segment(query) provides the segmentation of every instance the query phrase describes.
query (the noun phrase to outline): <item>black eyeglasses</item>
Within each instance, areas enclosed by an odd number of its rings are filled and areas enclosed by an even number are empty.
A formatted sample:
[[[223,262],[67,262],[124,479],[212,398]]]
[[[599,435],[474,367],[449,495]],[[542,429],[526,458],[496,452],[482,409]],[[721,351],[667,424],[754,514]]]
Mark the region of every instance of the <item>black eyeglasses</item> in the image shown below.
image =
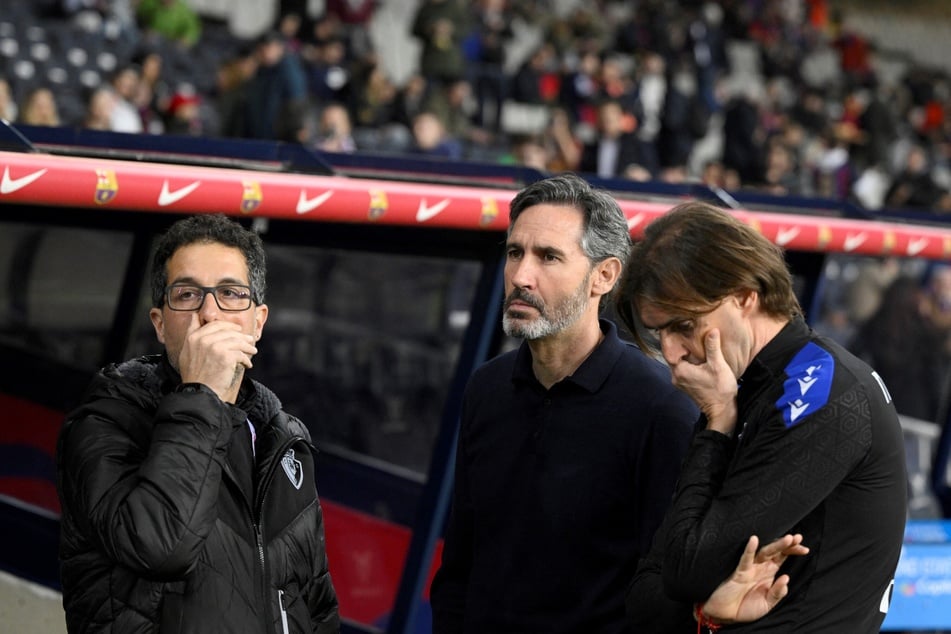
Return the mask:
[[[169,309],[177,311],[192,311],[199,310],[204,302],[206,295],[211,294],[221,310],[238,312],[249,309],[252,304],[252,295],[250,286],[244,285],[228,284],[211,287],[206,287],[184,284],[174,284],[166,287],[165,291],[166,301]]]

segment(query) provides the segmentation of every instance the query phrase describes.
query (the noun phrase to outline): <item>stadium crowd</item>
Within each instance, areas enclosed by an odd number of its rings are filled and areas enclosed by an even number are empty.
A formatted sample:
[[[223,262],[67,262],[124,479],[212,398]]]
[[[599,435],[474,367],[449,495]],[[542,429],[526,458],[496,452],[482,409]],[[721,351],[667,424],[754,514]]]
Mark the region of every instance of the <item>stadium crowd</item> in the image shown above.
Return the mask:
[[[44,3],[15,3],[0,22],[0,115],[8,121],[34,125],[64,125],[134,133],[196,135],[291,141],[325,152],[409,153],[455,159],[528,165],[550,173],[569,170],[607,178],[701,183],[731,192],[747,188],[768,193],[848,201],[866,209],[917,210],[930,214],[951,212],[951,77],[900,55],[901,73],[881,74],[877,64],[886,56],[867,35],[846,28],[843,14],[826,0],[692,0],[683,2],[595,0],[561,13],[553,10],[554,0],[417,0],[406,35],[419,44],[414,72],[399,84],[388,74],[370,29],[379,0],[326,0],[322,15],[309,16],[307,0],[280,0],[276,21],[254,40],[237,39],[225,26],[199,16],[184,0],[49,0]],[[902,413],[936,421],[951,366],[951,269],[912,261],[840,259],[833,262],[826,308],[815,326],[862,354],[901,392],[917,394]],[[22,24],[43,27],[49,46],[79,68],[77,47],[99,67],[87,63],[76,85],[49,71],[25,76],[23,63],[44,39]],[[537,32],[537,43],[520,59],[511,59],[521,23]],[[901,369],[908,350],[925,360],[920,378]],[[5,20],[18,20],[29,45],[17,50]],[[895,348],[895,331],[906,335]]]
[[[571,170],[602,176],[671,182],[701,182],[726,189],[755,188],[769,192],[849,200],[867,209],[906,208],[951,212],[951,85],[947,72],[906,60],[901,77],[885,79],[875,70],[876,44],[863,34],[845,29],[842,13],[825,0],[694,0],[687,2],[596,0],[558,14],[551,0],[418,0],[409,35],[419,43],[418,65],[409,78],[398,83],[387,74],[369,28],[379,2],[326,0],[323,15],[309,16],[306,0],[281,0],[276,21],[261,37],[249,42],[214,31],[184,0],[52,0],[28,6],[41,25],[58,24],[62,31],[85,31],[94,48],[111,37],[114,59],[72,96],[39,76],[18,78],[17,53],[0,43],[5,76],[0,83],[0,111],[6,120],[37,125],[69,125],[128,132],[185,134],[297,141],[325,151],[413,152],[466,160],[516,162],[552,172]],[[538,44],[521,60],[508,59],[519,20],[540,32]],[[736,68],[735,44],[754,52],[752,72]],[[834,53],[834,65],[820,63]],[[184,71],[202,59],[205,66]]]

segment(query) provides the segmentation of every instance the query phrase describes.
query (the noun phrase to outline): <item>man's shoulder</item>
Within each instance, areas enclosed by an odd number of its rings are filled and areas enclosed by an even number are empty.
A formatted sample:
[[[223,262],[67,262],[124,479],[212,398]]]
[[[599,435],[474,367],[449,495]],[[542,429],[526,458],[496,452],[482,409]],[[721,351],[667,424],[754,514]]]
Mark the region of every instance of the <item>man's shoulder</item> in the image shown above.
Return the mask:
[[[644,377],[646,380],[661,381],[667,384],[671,383],[670,371],[667,365],[658,359],[646,354],[636,344],[621,340],[621,351],[615,369],[616,373],[633,374]]]

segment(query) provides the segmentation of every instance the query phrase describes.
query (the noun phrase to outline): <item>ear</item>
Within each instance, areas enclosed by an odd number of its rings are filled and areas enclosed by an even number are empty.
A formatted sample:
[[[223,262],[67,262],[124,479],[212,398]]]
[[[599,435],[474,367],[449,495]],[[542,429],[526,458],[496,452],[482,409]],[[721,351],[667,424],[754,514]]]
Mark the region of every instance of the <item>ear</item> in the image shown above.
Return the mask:
[[[758,292],[754,290],[746,289],[745,290],[737,291],[734,295],[738,306],[744,315],[749,315],[756,311],[760,305]]]
[[[594,272],[592,286],[592,293],[598,296],[600,296],[610,293],[616,284],[621,274],[623,268],[619,259],[615,257],[610,257],[596,264]]]
[[[255,313],[255,321],[254,332],[255,342],[261,339],[264,325],[267,319],[269,311],[266,304],[262,304],[254,307]]]
[[[155,330],[158,341],[162,344],[165,344],[164,328],[164,316],[161,308],[152,307],[149,312],[150,319]]]

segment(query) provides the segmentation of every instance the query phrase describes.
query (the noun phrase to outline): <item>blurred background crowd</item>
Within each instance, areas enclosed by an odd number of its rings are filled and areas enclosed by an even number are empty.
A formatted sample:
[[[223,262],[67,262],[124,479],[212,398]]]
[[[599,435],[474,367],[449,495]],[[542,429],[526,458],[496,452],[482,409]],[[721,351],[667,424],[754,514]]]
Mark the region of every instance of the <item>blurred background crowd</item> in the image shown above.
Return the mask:
[[[0,113],[6,120],[35,125],[66,125],[127,132],[183,134],[297,141],[324,151],[412,152],[457,159],[525,164],[548,171],[573,170],[608,177],[669,182],[700,182],[726,189],[755,188],[766,192],[850,200],[866,209],[899,208],[951,212],[950,87],[948,68],[919,62],[911,51],[882,51],[872,37],[845,24],[852,5],[830,0],[636,0],[400,0],[403,20],[392,20],[393,8],[378,0],[281,0],[260,15],[261,29],[254,37],[238,36],[226,22],[196,10],[202,0],[6,0],[0,23]],[[410,58],[399,78],[386,57],[394,50]],[[408,45],[396,50],[391,41],[403,39]]]
[[[0,15],[0,117],[15,123],[143,133],[296,141],[318,151],[392,153],[529,166],[548,172],[569,170],[610,178],[669,183],[701,183],[711,187],[847,201],[866,210],[919,210],[930,215],[951,212],[951,55],[944,55],[945,65],[923,61],[915,53],[921,42],[885,49],[872,35],[850,25],[850,12],[874,8],[876,3],[827,0],[479,0],[281,0],[270,3],[232,3],[230,12],[251,12],[252,27],[240,33],[202,0],[3,0]],[[934,421],[951,363],[951,269],[915,261],[844,258],[829,263],[827,302],[817,326],[868,357],[895,390],[912,394],[903,413]],[[901,11],[917,11],[949,28],[944,1],[908,0]],[[909,354],[921,360],[912,372],[906,367]]]

